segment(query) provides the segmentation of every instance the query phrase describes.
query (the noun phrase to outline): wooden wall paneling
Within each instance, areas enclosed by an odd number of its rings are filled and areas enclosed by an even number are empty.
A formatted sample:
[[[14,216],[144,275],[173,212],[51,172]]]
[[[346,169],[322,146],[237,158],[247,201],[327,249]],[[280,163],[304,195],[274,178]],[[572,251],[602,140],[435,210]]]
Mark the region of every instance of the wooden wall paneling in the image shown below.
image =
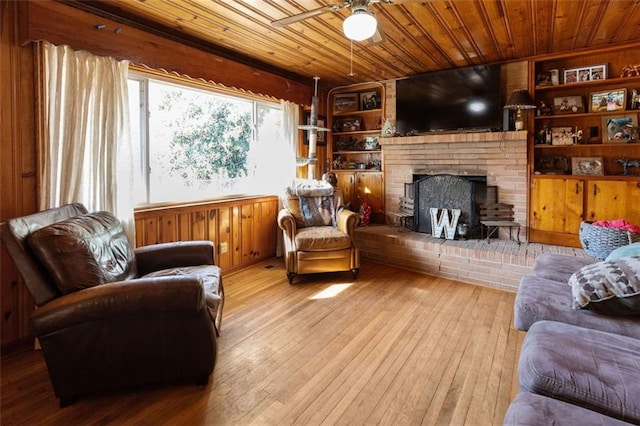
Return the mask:
[[[146,220],[142,219],[136,218],[134,222],[135,222],[135,243],[136,247],[138,247],[146,245],[145,240],[146,242]]]
[[[158,217],[153,217],[155,218],[150,218],[145,221],[145,232],[144,236],[143,245],[150,245],[159,243],[158,234]]]
[[[232,267],[239,267],[242,263],[242,242],[241,237],[242,233],[241,226],[241,209],[240,205],[234,205],[231,210],[231,243],[233,248],[232,255]]]
[[[32,213],[37,210],[37,186],[38,174],[35,109],[36,102],[35,81],[35,50],[32,45],[21,46],[19,42],[20,17],[22,2],[0,1],[0,76],[2,83],[0,87],[0,141],[0,153],[2,160],[0,171],[0,221]],[[3,348],[22,339],[29,340],[30,332],[29,318],[34,309],[34,303],[12,261],[3,246],[0,250],[0,267],[3,271],[0,275],[0,344]]]
[[[219,226],[218,224],[219,208],[215,207],[207,208],[207,239],[215,244],[214,250],[216,258],[219,256]]]
[[[191,240],[191,227],[190,214],[187,212],[182,212],[177,215],[178,225],[177,224],[178,230],[178,241],[187,241]]]
[[[313,92],[313,80],[306,84],[249,66],[206,51],[140,30],[136,28],[77,9],[56,1],[27,2],[27,25],[23,42],[45,40],[58,45],[65,44],[77,49],[87,50],[97,55],[110,56],[120,60],[128,60],[134,63],[187,75],[194,78],[201,78],[244,90],[292,101],[299,104],[309,103]],[[96,24],[103,24],[107,26],[102,30],[96,28]],[[115,28],[120,28],[121,32],[115,33]],[[213,66],[203,66],[203,64],[213,64]]]
[[[254,206],[252,202],[247,204],[244,204],[240,207],[241,211],[241,221],[240,225],[241,229],[241,246],[242,258],[241,265],[251,264],[253,249],[253,230],[252,223],[254,212]]]
[[[196,240],[201,240],[206,239],[207,235],[206,226],[205,215],[203,211],[199,210],[197,211],[191,212],[191,239]]]
[[[252,253],[251,258],[254,259],[260,258],[262,251],[262,244],[261,242],[264,237],[262,230],[264,226],[263,223],[263,218],[262,214],[264,202],[256,202],[253,206],[252,234]]]
[[[177,215],[171,215],[167,214],[159,217],[158,219],[159,229],[159,236],[158,241],[162,243],[170,242],[174,242],[178,240],[178,231],[177,229],[178,219]]]
[[[277,221],[278,205],[277,201],[266,201],[262,203],[261,216],[260,241],[260,248],[261,258],[265,258],[274,257],[277,237]]]
[[[230,212],[232,208],[225,206],[218,209],[218,238],[216,241],[217,248],[216,249],[216,261],[218,265],[222,270],[226,270],[231,267],[231,255],[232,251],[231,230]],[[221,248],[224,244],[226,248],[224,252]]]

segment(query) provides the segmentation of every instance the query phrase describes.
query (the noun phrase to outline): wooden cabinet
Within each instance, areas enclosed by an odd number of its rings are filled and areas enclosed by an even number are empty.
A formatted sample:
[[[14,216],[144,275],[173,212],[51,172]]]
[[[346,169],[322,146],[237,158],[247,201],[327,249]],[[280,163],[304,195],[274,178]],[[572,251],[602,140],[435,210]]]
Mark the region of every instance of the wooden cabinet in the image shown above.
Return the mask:
[[[382,125],[385,119],[385,87],[380,83],[367,83],[353,86],[334,88],[329,93],[329,126],[331,130],[328,149],[331,162],[331,169],[338,177],[338,185],[342,190],[345,204],[349,203],[353,210],[357,211],[365,201],[372,207],[371,223],[384,223],[384,181],[382,167],[382,151],[379,144]]]
[[[384,198],[383,177],[381,173],[353,172],[342,171],[336,174],[338,178],[338,182],[337,186],[341,189],[343,197],[343,204],[348,205],[353,210],[357,212],[365,201],[371,206],[371,222],[376,223],[384,223]]]
[[[640,103],[632,100],[632,94],[640,90],[640,77],[621,77],[621,71],[640,46],[636,43],[627,45],[575,54],[541,57],[531,63],[530,91],[538,107],[532,120],[533,130],[529,135],[529,168],[531,176],[529,223],[529,241],[580,247],[578,235],[581,220],[625,219],[633,223],[640,224],[634,203],[640,191],[640,168],[628,167],[628,161],[640,160],[640,137],[638,125]],[[588,75],[584,81],[569,82],[573,69],[578,74]],[[559,75],[556,85],[544,77],[552,74]]]
[[[573,177],[558,178],[545,176],[535,176],[532,181],[531,200],[530,238],[536,242],[581,247],[578,235],[581,221],[609,220],[623,218],[634,224],[640,224],[640,181],[626,180],[621,180],[614,178],[606,178],[596,179]]]

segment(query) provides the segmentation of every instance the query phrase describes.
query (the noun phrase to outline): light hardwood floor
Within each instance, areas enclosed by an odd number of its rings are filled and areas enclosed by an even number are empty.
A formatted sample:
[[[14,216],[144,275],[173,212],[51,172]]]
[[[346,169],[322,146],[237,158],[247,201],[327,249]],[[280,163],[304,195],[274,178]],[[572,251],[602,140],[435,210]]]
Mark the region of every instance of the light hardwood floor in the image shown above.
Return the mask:
[[[39,352],[31,351],[2,359],[0,420],[3,425],[26,424],[51,424],[250,425],[324,424],[443,425],[501,425],[510,400],[517,394],[517,361],[524,333],[514,329],[512,322],[514,294],[366,262],[357,280],[352,281],[349,272],[297,277],[293,285],[288,285],[281,260],[273,259],[225,278],[226,299],[218,362],[207,387],[183,386],[138,389],[134,391],[83,397],[71,407],[59,409],[48,380],[45,364]]]

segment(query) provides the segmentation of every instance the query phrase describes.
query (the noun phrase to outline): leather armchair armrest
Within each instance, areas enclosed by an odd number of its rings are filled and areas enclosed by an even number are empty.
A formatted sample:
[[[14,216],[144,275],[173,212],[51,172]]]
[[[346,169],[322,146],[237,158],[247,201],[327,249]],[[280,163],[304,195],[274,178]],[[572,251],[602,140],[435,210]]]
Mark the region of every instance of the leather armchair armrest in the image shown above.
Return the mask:
[[[337,215],[337,226],[340,230],[349,234],[353,239],[354,235],[354,231],[359,221],[360,217],[358,213],[345,209],[341,209]]]
[[[296,222],[294,217],[289,210],[285,209],[281,209],[278,215],[277,221],[279,226],[285,233],[290,240],[293,240],[297,230],[296,226]]]
[[[93,322],[130,315],[142,315],[157,312],[192,312],[196,313],[202,309],[206,309],[203,286],[198,278],[189,276],[177,276],[173,277],[143,278],[105,284],[81,290],[58,298],[37,309],[32,315],[31,320],[36,337],[42,335],[83,323]]]
[[[210,241],[185,241],[179,242],[163,243],[139,247],[134,250],[135,251],[138,273],[141,276],[151,272],[169,268],[202,265],[215,265],[215,255],[214,244]]]

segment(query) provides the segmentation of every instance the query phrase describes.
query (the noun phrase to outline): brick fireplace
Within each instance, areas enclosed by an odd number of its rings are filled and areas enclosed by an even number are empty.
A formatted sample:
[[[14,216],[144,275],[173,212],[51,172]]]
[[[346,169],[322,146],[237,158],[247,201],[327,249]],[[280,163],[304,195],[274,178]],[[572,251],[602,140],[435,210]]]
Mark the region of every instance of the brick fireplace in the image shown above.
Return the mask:
[[[514,205],[515,220],[525,227],[527,204],[527,167],[526,132],[440,134],[402,138],[381,138],[384,162],[386,205],[389,211],[397,207],[399,198],[404,195],[405,183],[411,183],[414,175],[456,174],[462,176],[486,176],[486,185],[497,186],[498,201]],[[417,232],[402,232],[397,226],[369,226],[356,229],[356,239],[363,258],[430,274],[467,282],[514,290],[522,276],[530,272],[534,261],[539,253],[549,250],[575,256],[584,255],[580,249],[546,246],[541,244],[518,244],[503,237],[490,243],[480,239],[448,240]]]
[[[514,205],[515,220],[523,226],[521,235],[526,234],[527,188],[527,165],[526,132],[505,132],[459,133],[425,135],[410,137],[382,138],[380,142],[383,152],[383,168],[385,176],[385,202],[387,209],[392,210],[397,206],[399,197],[403,196],[405,184],[412,182],[413,174],[432,175],[445,173],[463,176],[486,176],[486,184],[498,188],[498,201]]]

